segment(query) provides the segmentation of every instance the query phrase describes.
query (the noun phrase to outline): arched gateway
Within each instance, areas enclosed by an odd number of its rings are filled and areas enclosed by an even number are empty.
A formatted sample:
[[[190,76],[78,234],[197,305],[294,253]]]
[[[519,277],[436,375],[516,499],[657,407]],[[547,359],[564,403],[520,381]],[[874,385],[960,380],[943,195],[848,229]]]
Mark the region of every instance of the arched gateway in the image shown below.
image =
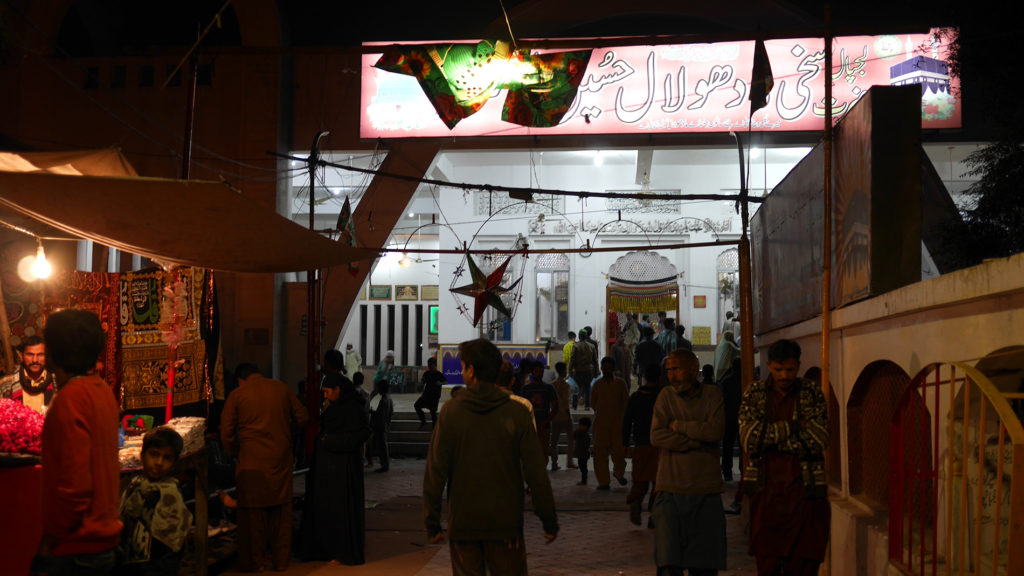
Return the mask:
[[[609,269],[606,293],[606,308],[608,312],[607,337],[605,341],[612,342],[619,327],[625,325],[625,313],[654,314],[660,311],[675,312],[675,318],[679,318],[679,295],[678,272],[675,266],[665,257],[655,251],[630,251],[617,259]]]

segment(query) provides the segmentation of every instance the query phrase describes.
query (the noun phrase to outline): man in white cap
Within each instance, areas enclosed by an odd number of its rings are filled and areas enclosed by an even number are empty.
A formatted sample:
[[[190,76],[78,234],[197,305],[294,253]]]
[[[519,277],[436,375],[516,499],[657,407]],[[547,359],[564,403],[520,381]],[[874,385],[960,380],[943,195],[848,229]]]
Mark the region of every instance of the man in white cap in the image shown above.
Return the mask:
[[[376,388],[376,384],[381,381],[392,382],[392,376],[396,374],[395,365],[395,354],[393,350],[388,350],[385,354],[385,356],[378,366],[373,378],[374,390],[371,394],[371,399],[375,396]]]
[[[351,343],[347,343],[345,353],[345,370],[350,379],[357,372],[361,370],[363,362],[363,359],[359,351],[355,349]]]

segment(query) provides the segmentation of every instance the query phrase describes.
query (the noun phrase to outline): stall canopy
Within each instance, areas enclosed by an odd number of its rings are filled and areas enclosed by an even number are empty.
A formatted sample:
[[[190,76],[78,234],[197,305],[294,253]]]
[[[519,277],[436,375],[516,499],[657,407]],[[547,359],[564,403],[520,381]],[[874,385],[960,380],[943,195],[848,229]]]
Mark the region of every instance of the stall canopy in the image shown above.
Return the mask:
[[[646,251],[633,251],[619,257],[609,270],[609,280],[607,288],[608,312],[653,313],[678,309],[678,297],[679,291],[676,268],[668,259],[654,252]]]
[[[377,251],[343,245],[299,225],[221,183],[140,178],[117,149],[95,151],[51,153],[0,153],[0,221],[42,237],[58,236],[87,239],[159,262],[238,272],[271,273],[323,268],[376,257]]]

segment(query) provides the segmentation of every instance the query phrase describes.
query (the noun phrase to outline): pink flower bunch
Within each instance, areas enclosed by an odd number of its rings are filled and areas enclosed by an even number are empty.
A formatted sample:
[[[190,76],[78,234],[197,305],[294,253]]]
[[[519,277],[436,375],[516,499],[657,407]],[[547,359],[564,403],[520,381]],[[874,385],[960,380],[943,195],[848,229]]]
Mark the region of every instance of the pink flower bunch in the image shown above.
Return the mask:
[[[44,419],[42,415],[18,402],[7,399],[0,399],[0,452],[41,455],[41,437]]]

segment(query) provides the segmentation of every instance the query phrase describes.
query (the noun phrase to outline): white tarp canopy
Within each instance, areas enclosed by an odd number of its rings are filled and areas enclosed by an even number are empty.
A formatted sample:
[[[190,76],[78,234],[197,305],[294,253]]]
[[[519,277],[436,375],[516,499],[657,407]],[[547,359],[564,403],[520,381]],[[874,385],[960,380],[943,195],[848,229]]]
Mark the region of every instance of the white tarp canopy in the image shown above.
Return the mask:
[[[377,251],[343,245],[305,228],[220,183],[149,178],[140,178],[117,149],[95,151],[50,153],[0,153],[0,222],[43,236],[59,235],[82,238],[161,262],[228,271],[262,273],[287,272],[331,267],[348,262],[376,258]]]

